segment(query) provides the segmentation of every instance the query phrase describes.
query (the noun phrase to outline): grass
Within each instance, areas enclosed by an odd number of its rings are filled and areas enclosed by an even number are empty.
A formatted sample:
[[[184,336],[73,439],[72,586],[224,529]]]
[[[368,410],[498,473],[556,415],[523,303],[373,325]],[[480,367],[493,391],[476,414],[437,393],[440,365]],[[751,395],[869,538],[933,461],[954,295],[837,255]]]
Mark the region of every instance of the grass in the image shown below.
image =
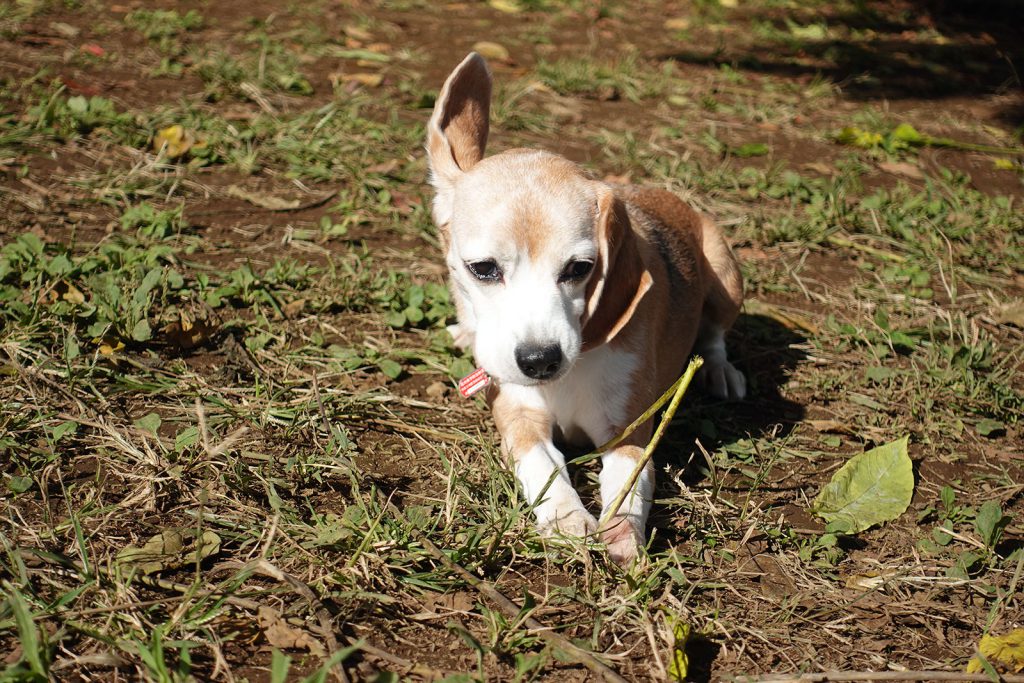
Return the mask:
[[[474,5],[458,20],[468,36],[480,16],[505,20],[522,51],[514,68],[499,67],[494,146],[570,144],[593,170],[673,189],[719,217],[743,260],[748,303],[730,343],[751,384],[751,400],[734,406],[688,397],[658,450],[659,482],[647,558],[641,568],[620,570],[592,543],[540,540],[499,448],[482,400],[456,400],[451,383],[475,367],[443,330],[454,315],[424,185],[423,126],[441,77],[434,32],[406,39],[394,12],[407,11],[429,29],[453,18],[427,5],[338,18],[309,7],[236,15],[208,6],[200,14],[139,8],[123,16],[87,3],[25,3],[0,11],[0,31],[29,37],[51,21],[77,27],[107,50],[105,59],[74,61],[74,78],[51,66],[59,51],[45,43],[0,58],[11,65],[0,95],[0,473],[0,647],[2,680],[119,676],[164,681],[232,677],[236,680],[586,680],[580,648],[628,678],[666,678],[684,652],[694,680],[786,671],[963,668],[982,635],[1019,627],[1022,564],[1021,327],[996,313],[1021,297],[1024,245],[1019,168],[964,149],[836,145],[836,132],[849,125],[883,137],[900,123],[976,145],[1019,146],[1012,130],[925,107],[893,115],[855,101],[829,76],[766,75],[752,60],[697,64],[655,57],[678,53],[677,32],[654,23],[640,27],[657,50],[611,50],[631,40],[618,8],[525,3],[514,12]],[[832,535],[807,511],[814,494],[851,455],[909,433],[917,480],[914,503],[897,522],[854,536]],[[794,15],[789,22],[753,17],[751,38],[811,51],[823,40],[874,40],[838,22]],[[114,72],[145,80],[154,70],[181,88],[172,92],[82,91]],[[724,5],[703,2],[686,35],[712,44],[728,21],[748,21]],[[582,60],[560,31],[583,20],[608,31]],[[381,85],[331,86],[325,72],[382,74]],[[596,462],[573,473],[584,493],[596,488]],[[920,176],[892,175],[891,164],[911,164]],[[536,621],[572,643],[541,639]],[[503,609],[478,579],[515,602]],[[554,20],[539,42],[536,12]]]

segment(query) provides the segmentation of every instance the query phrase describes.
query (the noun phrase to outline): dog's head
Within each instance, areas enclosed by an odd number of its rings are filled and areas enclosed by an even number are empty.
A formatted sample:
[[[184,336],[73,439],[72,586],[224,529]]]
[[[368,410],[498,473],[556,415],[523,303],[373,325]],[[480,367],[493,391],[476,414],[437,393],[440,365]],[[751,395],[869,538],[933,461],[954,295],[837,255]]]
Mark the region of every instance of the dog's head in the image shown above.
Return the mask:
[[[557,155],[531,150],[512,150],[485,159],[492,80],[486,63],[480,56],[472,52],[453,72],[443,86],[428,126],[427,149],[435,195],[432,212],[441,232],[454,293],[459,301],[461,331],[472,341],[476,361],[501,383],[536,384],[563,377],[582,352],[610,341],[628,322],[651,283],[626,212],[610,187],[586,177],[576,165]]]

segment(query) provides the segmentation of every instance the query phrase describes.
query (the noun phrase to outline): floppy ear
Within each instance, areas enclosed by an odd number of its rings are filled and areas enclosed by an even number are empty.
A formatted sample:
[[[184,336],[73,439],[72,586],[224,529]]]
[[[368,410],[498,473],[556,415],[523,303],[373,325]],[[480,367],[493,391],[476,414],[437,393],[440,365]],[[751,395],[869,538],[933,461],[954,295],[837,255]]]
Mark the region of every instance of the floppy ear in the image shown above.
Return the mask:
[[[653,281],[643,262],[624,204],[614,195],[610,188],[604,188],[598,198],[597,235],[599,250],[594,276],[587,285],[586,309],[583,320],[583,350],[586,351],[611,341],[629,321]]]
[[[450,193],[455,180],[483,158],[489,130],[489,112],[492,84],[491,74],[484,59],[477,52],[471,52],[448,77],[438,97],[429,123],[426,147],[431,174],[431,183],[437,192],[434,204],[434,217],[439,227],[448,224],[450,217]]]

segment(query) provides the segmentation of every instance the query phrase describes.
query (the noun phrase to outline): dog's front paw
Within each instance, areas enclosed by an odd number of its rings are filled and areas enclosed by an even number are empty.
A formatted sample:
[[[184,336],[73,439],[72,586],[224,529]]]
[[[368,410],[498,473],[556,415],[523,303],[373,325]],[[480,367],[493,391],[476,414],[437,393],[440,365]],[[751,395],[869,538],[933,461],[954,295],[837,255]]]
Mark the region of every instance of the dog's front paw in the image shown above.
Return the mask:
[[[744,375],[727,360],[706,359],[705,363],[701,371],[704,383],[710,393],[716,398],[728,400],[740,400],[746,396],[746,380]]]
[[[583,508],[571,510],[544,520],[538,519],[538,530],[542,536],[549,537],[560,535],[567,536],[584,537],[595,534],[597,527],[597,520]]]
[[[600,533],[600,540],[605,543],[608,555],[619,566],[626,567],[636,560],[645,542],[644,530],[638,523],[635,517],[626,515],[616,515],[609,520]]]

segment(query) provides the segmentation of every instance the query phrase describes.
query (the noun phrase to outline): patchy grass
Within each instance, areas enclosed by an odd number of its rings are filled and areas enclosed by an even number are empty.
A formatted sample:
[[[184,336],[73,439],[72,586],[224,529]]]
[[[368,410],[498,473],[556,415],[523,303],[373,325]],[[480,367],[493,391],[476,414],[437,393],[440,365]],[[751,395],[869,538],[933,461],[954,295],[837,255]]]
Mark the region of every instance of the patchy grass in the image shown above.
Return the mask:
[[[1005,117],[1016,101],[973,62],[1003,70],[1006,59],[953,16],[915,24],[897,4],[830,3],[827,13],[702,2],[667,17],[610,3],[470,3],[458,13],[426,3],[385,3],[359,14],[327,5],[117,9],[89,2],[18,2],[0,9],[0,206],[0,482],[5,492],[0,530],[0,671],[11,681],[72,677],[267,680],[588,680],[603,665],[631,679],[665,678],[684,651],[692,680],[816,670],[963,669],[982,636],[1020,628],[1024,525],[1020,300],[1024,297],[1023,177],[1015,155],[984,150],[1020,148],[1019,129]],[[689,397],[658,452],[659,482],[648,556],[642,566],[623,572],[590,543],[541,541],[502,458],[482,401],[457,401],[451,383],[474,367],[443,330],[453,313],[424,181],[423,125],[443,76],[476,40],[503,40],[512,64],[496,64],[495,149],[524,144],[563,151],[595,171],[670,188],[719,218],[737,246],[747,283],[747,306],[729,343],[750,380],[751,398],[735,406]],[[818,490],[851,455],[909,434],[917,482],[910,510],[893,523],[851,537],[832,533],[807,510]],[[959,83],[964,95],[934,101],[896,98],[882,84],[894,79],[912,93],[942,94],[935,80]],[[902,123],[962,146],[903,145],[892,132]],[[581,489],[595,487],[597,466],[587,462],[574,472]],[[839,145],[845,127],[854,127],[878,144]],[[511,611],[473,585],[481,579],[517,604]],[[987,34],[1007,55],[1020,53],[994,23]],[[898,60],[875,48],[888,39],[908,42]],[[595,37],[581,47],[581,24]]]

